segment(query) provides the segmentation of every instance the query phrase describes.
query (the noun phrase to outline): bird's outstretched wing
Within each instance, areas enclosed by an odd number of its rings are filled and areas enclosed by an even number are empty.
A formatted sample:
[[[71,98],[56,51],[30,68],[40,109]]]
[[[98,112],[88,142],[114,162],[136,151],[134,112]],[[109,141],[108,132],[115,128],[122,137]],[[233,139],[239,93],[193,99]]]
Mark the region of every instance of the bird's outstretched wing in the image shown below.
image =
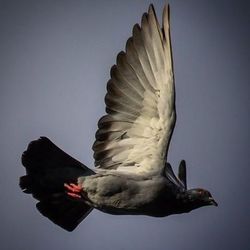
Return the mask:
[[[93,146],[95,162],[96,167],[107,169],[115,169],[121,171],[137,173],[154,172],[162,171],[166,159],[166,155],[175,123],[176,118],[175,109],[175,96],[172,55],[170,39],[169,18],[169,7],[165,6],[163,13],[163,26],[161,28],[158,22],[153,6],[150,4],[149,11],[142,16],[141,27],[138,24],[134,25],[132,37],[127,40],[125,52],[120,52],[117,57],[117,62],[111,69],[111,78],[107,85],[107,93],[105,99],[107,115],[103,116],[98,123],[98,129],[96,133],[96,140]]]

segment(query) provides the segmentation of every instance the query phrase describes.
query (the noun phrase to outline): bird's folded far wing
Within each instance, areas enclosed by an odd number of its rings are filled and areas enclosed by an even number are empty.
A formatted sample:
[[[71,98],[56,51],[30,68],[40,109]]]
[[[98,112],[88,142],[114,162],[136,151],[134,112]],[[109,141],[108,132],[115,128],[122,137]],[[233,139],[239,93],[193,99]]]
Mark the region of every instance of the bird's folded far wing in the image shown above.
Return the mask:
[[[98,129],[96,133],[96,140],[93,146],[95,162],[96,167],[107,169],[113,169],[141,174],[147,172],[158,172],[163,170],[166,158],[166,154],[174,127],[176,118],[175,111],[175,94],[169,24],[169,7],[165,6],[163,13],[163,27],[161,28],[158,22],[153,6],[151,4],[148,12],[142,16],[141,27],[137,24],[133,28],[133,36],[127,40],[125,52],[120,52],[117,57],[117,63],[111,69],[111,78],[107,85],[107,94],[105,98],[106,108],[107,115],[103,116],[98,123]]]

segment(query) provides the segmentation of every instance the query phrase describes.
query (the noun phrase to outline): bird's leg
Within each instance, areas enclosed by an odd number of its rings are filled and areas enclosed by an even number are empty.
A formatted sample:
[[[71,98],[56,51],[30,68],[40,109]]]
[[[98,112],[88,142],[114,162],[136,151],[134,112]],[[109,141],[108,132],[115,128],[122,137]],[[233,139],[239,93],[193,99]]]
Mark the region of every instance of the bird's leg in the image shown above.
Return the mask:
[[[75,183],[69,183],[71,184],[64,183],[65,190],[67,194],[68,195],[72,198],[77,199],[82,199],[82,193],[83,191],[81,186],[79,185],[73,184]]]

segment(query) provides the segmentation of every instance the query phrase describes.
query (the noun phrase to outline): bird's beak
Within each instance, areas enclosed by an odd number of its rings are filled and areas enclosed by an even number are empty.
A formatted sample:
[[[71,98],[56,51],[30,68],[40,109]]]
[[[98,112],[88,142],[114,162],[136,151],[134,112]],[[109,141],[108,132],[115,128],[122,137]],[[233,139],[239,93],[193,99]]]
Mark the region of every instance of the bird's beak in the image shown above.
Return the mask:
[[[209,204],[212,205],[216,206],[217,208],[218,204],[212,197],[209,197]]]

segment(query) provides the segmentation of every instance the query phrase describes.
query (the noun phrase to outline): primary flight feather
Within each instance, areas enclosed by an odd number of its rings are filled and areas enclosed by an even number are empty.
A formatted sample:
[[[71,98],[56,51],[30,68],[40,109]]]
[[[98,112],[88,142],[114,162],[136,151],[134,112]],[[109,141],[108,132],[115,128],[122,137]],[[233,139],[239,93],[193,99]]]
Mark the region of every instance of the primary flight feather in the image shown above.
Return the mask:
[[[41,213],[66,230],[71,231],[84,219],[93,208],[112,214],[139,214],[159,217],[172,214],[188,212],[196,208],[207,205],[217,205],[209,192],[203,189],[193,189],[187,190],[185,161],[181,161],[177,178],[167,160],[167,153],[176,120],[174,79],[169,20],[169,7],[165,6],[163,11],[162,28],[158,21],[153,6],[150,5],[148,12],[142,15],[141,27],[137,23],[133,29],[132,36],[127,40],[125,52],[118,53],[116,65],[111,68],[111,78],[107,85],[107,93],[105,97],[106,109],[107,114],[99,120],[95,143],[93,145],[95,164],[97,168],[93,171],[61,150],[47,138],[43,137],[30,143],[27,149],[23,154],[22,162],[28,173],[20,178],[20,186],[25,193],[30,193],[38,200],[37,207]]]

